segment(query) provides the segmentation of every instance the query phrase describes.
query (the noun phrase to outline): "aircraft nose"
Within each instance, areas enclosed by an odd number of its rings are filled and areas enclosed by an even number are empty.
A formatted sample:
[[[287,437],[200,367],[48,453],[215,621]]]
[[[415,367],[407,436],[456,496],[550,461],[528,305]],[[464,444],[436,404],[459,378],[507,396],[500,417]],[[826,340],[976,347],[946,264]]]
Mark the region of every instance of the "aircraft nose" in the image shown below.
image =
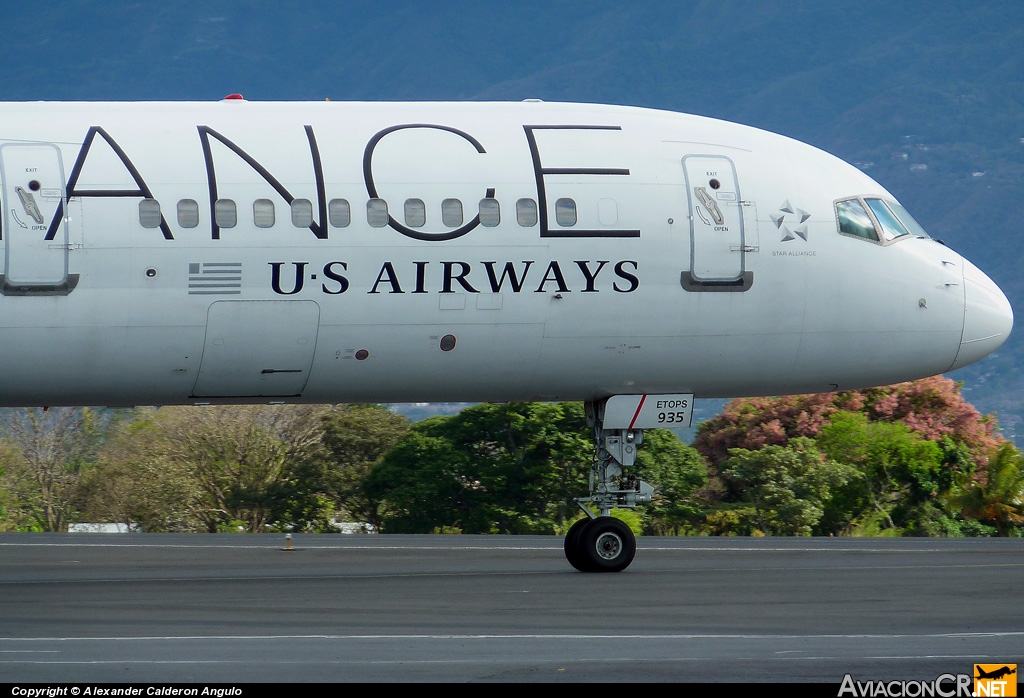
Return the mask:
[[[990,278],[974,265],[965,259],[963,263],[963,273],[965,288],[965,304],[964,325],[960,349],[950,370],[957,369],[977,361],[999,348],[1006,340],[1012,328],[1013,322],[1013,313],[1008,300],[1001,290]]]

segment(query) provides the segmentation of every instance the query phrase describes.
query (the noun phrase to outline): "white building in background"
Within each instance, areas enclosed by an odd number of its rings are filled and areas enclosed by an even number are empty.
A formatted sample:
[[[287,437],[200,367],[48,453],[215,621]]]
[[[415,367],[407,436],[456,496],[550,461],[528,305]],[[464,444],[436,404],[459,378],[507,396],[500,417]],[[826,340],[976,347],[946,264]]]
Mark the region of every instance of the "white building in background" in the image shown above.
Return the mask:
[[[68,530],[69,533],[120,533],[141,532],[141,527],[136,523],[129,524],[119,523],[74,523],[69,525]]]

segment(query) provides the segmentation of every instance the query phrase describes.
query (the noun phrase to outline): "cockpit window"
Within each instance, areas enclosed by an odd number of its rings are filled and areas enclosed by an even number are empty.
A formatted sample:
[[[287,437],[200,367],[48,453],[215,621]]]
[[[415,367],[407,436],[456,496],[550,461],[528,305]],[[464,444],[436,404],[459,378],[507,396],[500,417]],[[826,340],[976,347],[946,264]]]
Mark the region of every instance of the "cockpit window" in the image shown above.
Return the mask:
[[[878,234],[875,229],[873,221],[859,198],[836,202],[836,208],[840,233],[879,242]]]
[[[883,239],[890,241],[905,235],[910,235],[909,231],[905,228],[882,200],[869,198],[865,200],[874,215],[880,226]]]
[[[929,238],[924,230],[901,205],[896,202],[873,197],[869,198],[854,197],[835,202],[839,233],[886,244],[905,238],[916,237]]]
[[[914,236],[928,238],[930,237],[921,225],[909,214],[903,206],[896,202],[889,202],[889,206],[902,223]]]

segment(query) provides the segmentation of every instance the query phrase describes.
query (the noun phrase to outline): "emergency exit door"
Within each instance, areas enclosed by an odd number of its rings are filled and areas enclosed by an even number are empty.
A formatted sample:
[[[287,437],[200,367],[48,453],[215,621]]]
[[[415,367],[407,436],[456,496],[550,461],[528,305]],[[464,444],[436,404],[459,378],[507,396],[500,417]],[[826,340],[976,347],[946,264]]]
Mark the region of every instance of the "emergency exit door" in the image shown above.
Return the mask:
[[[66,210],[64,173],[60,150],[55,145],[43,143],[27,144],[0,145],[0,168],[2,172],[3,236],[5,241],[4,292],[63,293],[68,292],[68,233],[64,215]],[[46,239],[51,226],[55,226],[52,238]]]
[[[749,287],[750,277],[745,268],[746,241],[745,236],[743,203],[734,164],[728,157],[709,155],[695,155],[682,158],[689,204],[691,268],[688,275],[684,272],[683,286],[691,290],[745,290]]]

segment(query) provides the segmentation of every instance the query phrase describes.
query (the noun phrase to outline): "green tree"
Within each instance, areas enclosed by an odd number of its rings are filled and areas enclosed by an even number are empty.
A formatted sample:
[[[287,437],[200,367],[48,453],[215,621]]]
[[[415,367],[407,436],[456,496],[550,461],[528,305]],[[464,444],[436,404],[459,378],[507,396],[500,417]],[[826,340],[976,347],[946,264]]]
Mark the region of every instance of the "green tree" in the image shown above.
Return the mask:
[[[84,477],[79,496],[82,517],[89,521],[116,522],[139,525],[144,531],[153,532],[203,530],[200,514],[203,509],[203,494],[198,482],[192,475],[190,465],[169,457],[164,433],[151,410],[139,410],[127,419],[115,425],[99,453],[97,461]]]
[[[445,433],[455,447],[468,454],[473,467],[473,479],[487,498],[487,508],[493,531],[512,533],[550,533],[577,516],[578,508],[569,500],[584,491],[592,460],[592,444],[582,403],[543,403],[535,402],[477,406],[464,411],[447,421]]]
[[[172,407],[159,408],[153,418],[164,436],[157,447],[161,455],[178,465],[186,466],[203,494],[203,504],[196,514],[210,533],[240,525],[249,531],[259,532],[278,519],[280,511],[294,495],[290,466],[311,457],[320,443],[323,416],[329,408],[315,405],[281,405],[275,406],[244,405],[240,406]]]
[[[369,498],[383,501],[385,531],[422,532],[440,529],[456,529],[469,533],[552,533],[576,517],[577,509],[569,500],[585,490],[592,457],[592,447],[582,407],[579,403],[512,403],[497,405],[476,405],[448,418],[436,418],[414,425],[409,435],[390,452],[365,481]]]
[[[347,405],[336,407],[323,417],[322,449],[316,462],[305,463],[301,479],[310,485],[314,481],[322,481],[324,493],[342,511],[353,520],[367,522],[379,527],[383,523],[379,499],[368,497],[364,483],[372,468],[405,437],[410,427],[408,419],[378,405]]]
[[[11,492],[18,501],[17,507],[23,512],[22,517],[34,520],[33,528],[45,531],[64,531],[76,514],[76,503],[84,473],[95,457],[112,417],[111,413],[101,416],[87,408],[58,407],[47,410],[42,408],[4,410],[0,419],[0,430],[11,453],[5,468],[7,482]]]
[[[430,434],[434,424],[451,418],[437,417],[415,425],[412,430],[369,474],[364,485],[368,499],[381,502],[383,532],[398,533],[428,533],[441,530],[454,530],[476,533],[489,532],[491,527],[480,509],[483,501],[479,483],[466,474],[472,471],[466,453],[459,451],[447,438]]]
[[[813,441],[802,437],[796,437],[786,446],[768,446],[758,450],[733,449],[721,470],[723,476],[734,481],[743,494],[743,498],[753,506],[759,531],[771,535],[810,535],[822,516],[834,489],[843,485],[856,475],[852,468],[828,459],[819,451]]]
[[[987,465],[983,478],[979,481],[971,481],[950,498],[951,504],[962,511],[962,515],[995,527],[1001,537],[1013,534],[1016,528],[1024,525],[1024,457],[1011,443],[1005,443]]]
[[[6,440],[0,440],[0,532],[17,531],[42,531],[37,520],[33,515],[31,507],[26,505],[32,500],[23,498],[18,496],[20,475],[20,458],[18,453]]]
[[[695,491],[707,483],[708,473],[702,457],[695,449],[682,443],[673,431],[661,429],[651,429],[644,432],[644,442],[638,451],[635,474],[655,487],[655,494],[652,502],[639,508],[643,523],[643,531],[651,535],[678,535],[695,529],[705,517],[701,502],[694,496]]]
[[[929,502],[937,502],[953,480],[947,469],[946,455],[938,442],[927,440],[901,423],[872,422],[862,413],[840,412],[833,415],[828,426],[821,430],[816,443],[829,458],[853,466],[859,473],[859,477],[851,481],[836,500],[842,504],[831,511],[832,527],[839,527],[845,518],[850,523],[870,512],[883,520],[885,528],[898,529],[912,522],[919,513],[919,505]]]
[[[336,533],[335,520],[338,514],[336,504],[328,492],[329,485],[323,459],[313,454],[285,460],[279,480],[270,489],[270,505],[266,530],[319,533]]]

